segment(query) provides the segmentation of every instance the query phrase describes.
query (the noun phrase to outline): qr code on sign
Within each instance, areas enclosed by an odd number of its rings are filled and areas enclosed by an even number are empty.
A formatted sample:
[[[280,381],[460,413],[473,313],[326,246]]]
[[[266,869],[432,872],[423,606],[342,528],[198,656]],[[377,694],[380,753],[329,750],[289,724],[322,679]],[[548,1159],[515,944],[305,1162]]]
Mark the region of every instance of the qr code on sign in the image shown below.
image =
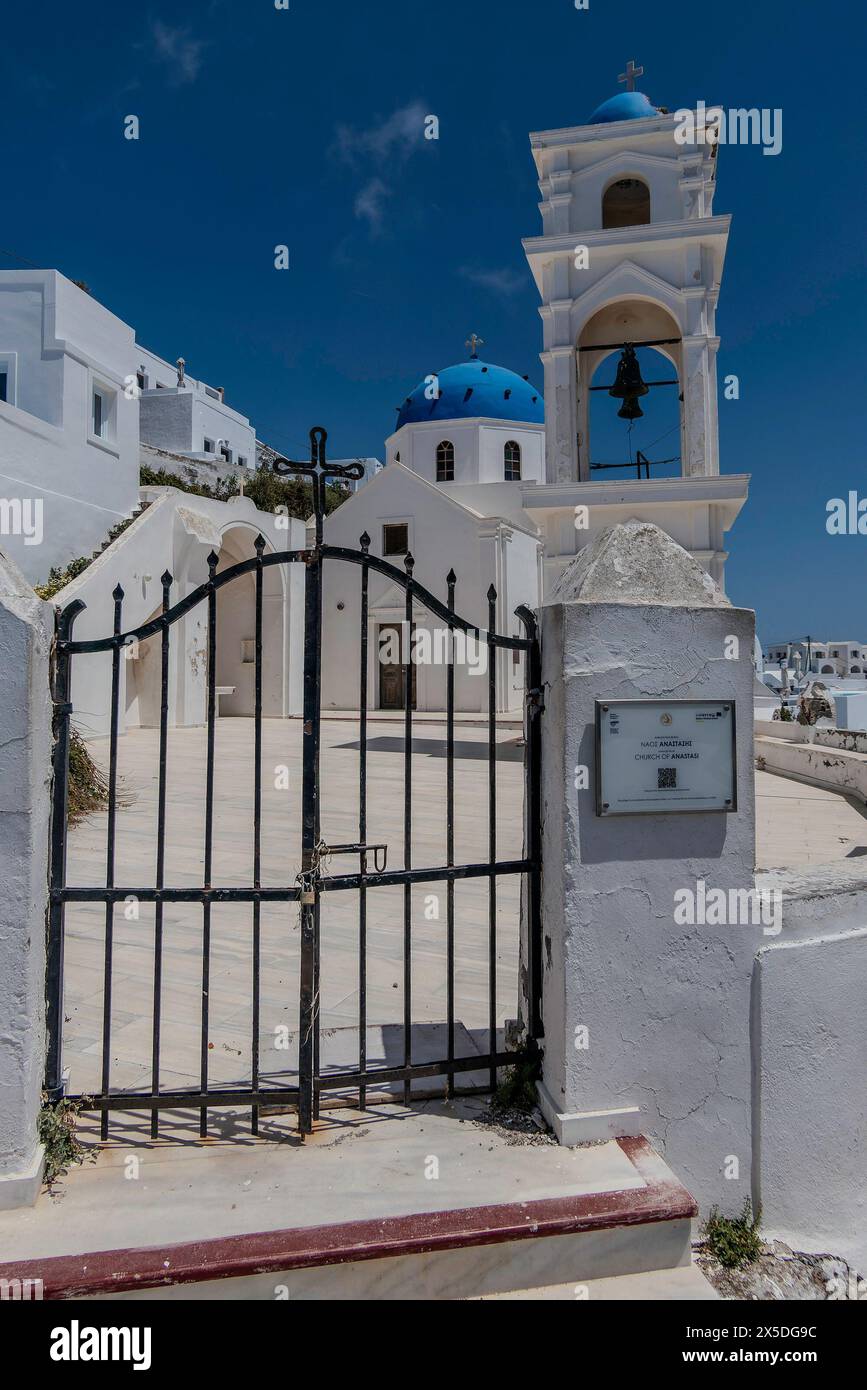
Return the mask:
[[[658,789],[677,788],[677,767],[666,768],[660,767],[657,769],[658,777]]]

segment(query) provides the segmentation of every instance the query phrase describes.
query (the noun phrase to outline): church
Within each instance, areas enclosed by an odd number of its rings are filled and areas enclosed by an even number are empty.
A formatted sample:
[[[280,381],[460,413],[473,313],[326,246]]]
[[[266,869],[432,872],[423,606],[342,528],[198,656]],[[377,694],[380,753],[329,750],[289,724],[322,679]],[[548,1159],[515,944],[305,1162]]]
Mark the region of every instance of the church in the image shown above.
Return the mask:
[[[657,524],[693,555],[724,590],[727,534],[747,498],[749,476],[719,472],[716,315],[731,217],[714,211],[718,145],[703,138],[688,146],[676,141],[677,117],[634,88],[640,70],[630,63],[624,90],[603,103],[580,125],[530,135],[541,195],[542,232],[522,244],[541,303],[543,388],[478,354],[484,342],[473,333],[466,361],[428,373],[406,396],[386,445],[386,466],[326,520],[325,540],[332,545],[355,547],[366,533],[372,553],[402,567],[410,554],[414,577],[444,603],[448,597],[447,569],[456,573],[455,608],[462,618],[484,630],[489,626],[489,590],[496,590],[496,629],[517,636],[516,606],[539,607],[576,554],[603,530],[631,518]],[[356,675],[361,604],[352,572],[333,566],[324,591],[323,706],[347,710],[359,705]],[[404,708],[407,628],[403,591],[372,574],[368,608],[368,709]],[[658,462],[630,444],[628,460],[599,462],[593,439],[600,413],[620,402],[619,416],[629,431],[657,386],[677,397],[677,454],[661,462],[680,465],[674,474],[653,473]],[[413,656],[411,702],[420,710],[444,709],[446,672]],[[469,713],[487,709],[487,681],[455,662],[455,708]],[[501,712],[521,706],[522,674],[501,651],[497,685]],[[419,604],[412,615],[413,630],[427,623]]]

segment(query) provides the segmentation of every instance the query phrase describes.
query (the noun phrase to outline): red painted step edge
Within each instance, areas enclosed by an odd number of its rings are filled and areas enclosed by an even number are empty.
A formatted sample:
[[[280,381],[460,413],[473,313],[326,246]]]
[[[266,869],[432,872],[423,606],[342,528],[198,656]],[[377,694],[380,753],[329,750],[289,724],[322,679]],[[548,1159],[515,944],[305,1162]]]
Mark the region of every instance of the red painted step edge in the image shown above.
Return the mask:
[[[420,1253],[689,1218],[697,1215],[697,1205],[689,1192],[674,1178],[659,1182],[647,1165],[659,1160],[644,1137],[618,1138],[618,1144],[645,1180],[644,1188],[451,1210],[328,1225],[245,1234],[163,1246],[137,1247],[0,1264],[0,1279],[41,1280],[45,1300],[70,1299],[172,1285],[286,1271]]]

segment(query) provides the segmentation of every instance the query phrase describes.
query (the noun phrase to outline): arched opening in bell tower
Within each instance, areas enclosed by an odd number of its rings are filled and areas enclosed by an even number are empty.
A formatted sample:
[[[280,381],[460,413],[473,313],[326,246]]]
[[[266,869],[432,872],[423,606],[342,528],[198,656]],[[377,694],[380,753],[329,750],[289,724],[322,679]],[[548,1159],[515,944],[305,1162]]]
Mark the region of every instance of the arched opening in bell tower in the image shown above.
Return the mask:
[[[682,346],[679,325],[668,310],[654,301],[638,299],[608,304],[589,319],[578,337],[578,431],[579,477],[594,481],[681,476],[683,471],[684,411],[682,397]],[[638,395],[624,394],[637,385]],[[611,396],[612,387],[621,394]]]
[[[610,229],[648,224],[651,220],[651,199],[650,190],[645,180],[635,177],[626,177],[620,176],[611,182],[604,191],[602,201],[602,229]]]

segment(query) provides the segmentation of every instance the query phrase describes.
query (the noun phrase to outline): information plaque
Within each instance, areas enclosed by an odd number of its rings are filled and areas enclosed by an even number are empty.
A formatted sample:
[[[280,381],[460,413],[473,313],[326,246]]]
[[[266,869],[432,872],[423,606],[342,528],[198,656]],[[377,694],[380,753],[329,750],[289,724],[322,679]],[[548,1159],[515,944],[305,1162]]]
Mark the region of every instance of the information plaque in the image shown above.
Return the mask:
[[[596,792],[598,816],[695,812],[729,812],[737,810],[735,706],[733,701],[639,699],[596,702]]]

